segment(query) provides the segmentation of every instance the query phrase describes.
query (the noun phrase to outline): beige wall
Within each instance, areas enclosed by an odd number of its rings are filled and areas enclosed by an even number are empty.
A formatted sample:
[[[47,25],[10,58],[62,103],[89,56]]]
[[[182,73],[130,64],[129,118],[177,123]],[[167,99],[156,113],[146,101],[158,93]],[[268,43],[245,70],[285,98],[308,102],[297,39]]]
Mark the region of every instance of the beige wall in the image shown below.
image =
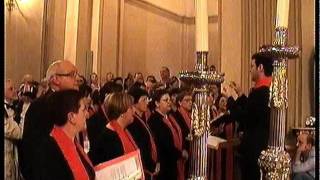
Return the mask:
[[[119,1],[109,0],[104,0],[102,4],[102,18],[101,31],[102,35],[101,36],[101,49],[99,49],[101,52],[101,57],[98,61],[98,74],[100,74],[100,76],[105,76],[108,71],[112,72],[116,74],[118,70],[117,66],[118,54],[118,38],[119,22],[118,18],[119,8]]]
[[[314,84],[315,80],[315,59],[315,18],[309,18],[315,16],[315,0],[305,0],[301,5],[301,16],[302,22],[301,20],[302,34],[302,47],[303,47],[301,56],[302,66],[302,80],[303,84],[302,93],[302,109],[303,107],[301,118],[305,120],[311,113],[315,117],[315,95],[314,97],[315,92],[315,88]],[[307,27],[314,27],[312,28],[305,28]]]
[[[43,69],[44,69],[43,73],[41,77],[45,77],[45,72],[49,65],[56,60],[65,58],[64,57],[65,32],[66,12],[67,5],[66,1],[60,1],[48,0],[47,3],[46,15],[44,19],[44,21],[46,24],[45,29],[45,33],[43,43],[44,48],[43,51],[44,56],[43,65]]]
[[[169,67],[174,75],[181,69],[182,29],[181,18],[154,8],[133,3],[128,0],[125,4],[124,14],[123,47],[123,64],[122,71],[124,76],[128,72],[136,72],[140,71],[145,74],[153,74],[157,75],[161,66],[165,65]]]
[[[92,18],[91,20],[92,14],[92,1],[83,1],[79,0],[79,17],[78,28],[79,26],[77,41],[76,63],[76,65],[78,68],[79,73],[85,75],[86,71],[87,59],[87,53],[90,53],[91,39],[91,25]]]
[[[220,0],[220,8],[219,15],[221,18],[221,71],[225,73],[225,84],[227,84],[231,81],[235,81],[239,85],[241,81],[241,76],[238,75],[241,73],[241,33],[241,8],[233,8],[236,7],[241,7],[241,1],[227,0]]]
[[[110,71],[118,75],[125,76],[130,72],[133,73],[140,71],[146,74],[155,74],[159,79],[159,71],[161,66],[166,65],[171,69],[171,74],[176,75],[181,69],[193,69],[195,62],[194,18],[187,17],[181,9],[186,7],[181,5],[181,1],[172,1],[172,3],[165,1],[122,0],[118,1],[110,1],[106,0],[103,5],[102,28],[101,57],[100,62],[101,66],[98,65],[98,72],[104,77],[106,73]],[[215,64],[220,68],[220,58],[219,31],[218,20],[216,6],[213,2],[208,4],[214,10],[210,11],[212,15],[209,19],[209,64]]]
[[[312,0],[307,0],[303,1],[297,0],[292,0],[290,7],[290,13],[289,29],[291,29],[289,32],[289,45],[297,45],[300,47],[301,51],[299,58],[289,61],[288,66],[289,83],[288,103],[289,101],[288,114],[288,121],[289,119],[288,128],[292,127],[305,126],[305,121],[307,117],[311,115],[315,116],[314,91],[314,62],[315,34],[315,18],[309,18],[315,16],[314,8],[316,3]],[[297,17],[301,16],[301,18]]]
[[[31,1],[22,2],[18,1],[19,8],[17,7],[10,12],[5,8],[5,74],[5,78],[13,79],[17,83],[21,81],[23,74],[30,73],[38,81],[40,77],[41,65],[41,54],[42,32],[42,21],[44,4],[42,0],[35,0]]]

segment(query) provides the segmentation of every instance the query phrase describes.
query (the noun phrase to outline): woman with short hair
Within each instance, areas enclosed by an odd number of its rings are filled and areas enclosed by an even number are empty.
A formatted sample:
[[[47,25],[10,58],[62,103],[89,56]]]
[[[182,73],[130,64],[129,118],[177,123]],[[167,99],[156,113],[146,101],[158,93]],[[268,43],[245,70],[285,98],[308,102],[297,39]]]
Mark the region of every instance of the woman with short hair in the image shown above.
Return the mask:
[[[134,99],[134,103],[133,107],[135,112],[134,115],[134,119],[133,123],[128,126],[128,129],[137,144],[139,148],[141,153],[142,163],[144,168],[145,176],[146,180],[155,178],[159,171],[160,165],[158,161],[156,145],[150,129],[146,121],[146,113],[148,110],[148,103],[149,103],[147,91],[138,87],[131,87],[128,92]]]
[[[151,108],[153,111],[147,123],[152,131],[156,144],[160,159],[160,163],[161,165],[159,174],[157,178],[162,180],[169,179],[177,179],[181,180],[185,178],[184,177],[183,161],[187,159],[188,155],[187,151],[183,149],[182,138],[182,133],[180,128],[176,121],[173,117],[168,114],[171,108],[171,102],[169,94],[166,90],[159,90],[155,92],[151,104]]]
[[[126,129],[128,125],[132,123],[134,119],[133,116],[133,107],[132,109],[133,102],[133,98],[126,93],[120,92],[110,94],[106,96],[104,103],[104,108],[109,122],[101,132],[97,139],[96,144],[89,152],[89,156],[91,159],[94,165],[110,160],[137,150],[138,148],[130,133]]]
[[[54,126],[48,138],[43,138],[40,143],[36,151],[37,151],[38,157],[34,160],[38,163],[33,163],[38,167],[33,168],[37,171],[33,176],[33,179],[46,179],[50,180],[59,179],[95,179],[95,173],[91,162],[83,150],[76,137],[77,134],[85,128],[85,123],[88,116],[88,111],[84,101],[85,101],[81,93],[75,90],[65,90],[63,91],[54,92],[49,98],[50,111],[49,114],[52,119]]]

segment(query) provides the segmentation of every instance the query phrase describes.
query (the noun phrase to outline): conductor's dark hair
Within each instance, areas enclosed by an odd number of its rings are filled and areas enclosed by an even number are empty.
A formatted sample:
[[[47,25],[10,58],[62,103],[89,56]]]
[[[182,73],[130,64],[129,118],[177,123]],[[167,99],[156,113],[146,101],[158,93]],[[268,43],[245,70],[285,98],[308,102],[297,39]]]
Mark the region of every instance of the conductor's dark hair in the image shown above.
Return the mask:
[[[274,59],[270,57],[263,55],[259,53],[255,53],[252,57],[252,59],[255,59],[255,63],[257,67],[261,64],[263,65],[265,75],[267,76],[271,76],[273,71],[273,61]]]
[[[79,111],[80,105],[80,101],[83,97],[83,96],[79,91],[75,90],[63,90],[61,91],[57,91],[50,95],[48,101],[48,107],[50,107],[49,114],[48,118],[49,117],[51,117],[52,123],[58,126],[62,126],[66,124],[68,120],[68,113],[72,112],[76,113]]]

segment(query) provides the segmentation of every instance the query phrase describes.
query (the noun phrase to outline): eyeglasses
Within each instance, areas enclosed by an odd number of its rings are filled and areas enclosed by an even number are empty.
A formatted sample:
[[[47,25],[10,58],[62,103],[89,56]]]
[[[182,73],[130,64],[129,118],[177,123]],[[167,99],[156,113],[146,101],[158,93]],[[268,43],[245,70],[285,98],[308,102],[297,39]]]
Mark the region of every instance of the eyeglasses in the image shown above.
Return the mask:
[[[78,75],[79,74],[75,71],[71,71],[73,72],[66,73],[62,74],[64,73],[56,73],[55,75],[59,76],[70,77],[76,78]]]

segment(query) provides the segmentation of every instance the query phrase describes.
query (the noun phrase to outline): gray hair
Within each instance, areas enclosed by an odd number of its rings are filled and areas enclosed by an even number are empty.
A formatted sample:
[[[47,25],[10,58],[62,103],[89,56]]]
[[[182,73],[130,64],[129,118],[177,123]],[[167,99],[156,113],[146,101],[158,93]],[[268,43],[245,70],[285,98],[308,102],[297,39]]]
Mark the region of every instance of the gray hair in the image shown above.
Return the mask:
[[[48,67],[46,74],[46,78],[45,76],[46,81],[50,81],[50,80],[57,72],[57,70],[60,65],[63,61],[64,60],[58,60],[54,62]]]

